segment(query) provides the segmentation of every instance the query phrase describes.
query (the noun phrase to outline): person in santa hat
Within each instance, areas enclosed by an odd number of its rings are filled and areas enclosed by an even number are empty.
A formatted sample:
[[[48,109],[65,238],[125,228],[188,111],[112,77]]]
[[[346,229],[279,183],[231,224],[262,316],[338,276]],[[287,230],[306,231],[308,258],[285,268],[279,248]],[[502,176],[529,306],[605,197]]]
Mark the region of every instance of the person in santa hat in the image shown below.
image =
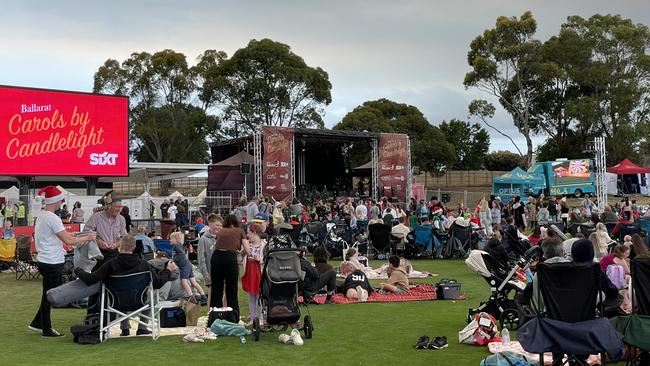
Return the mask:
[[[65,195],[55,186],[47,186],[38,191],[39,196],[44,194],[45,209],[41,211],[36,221],[34,235],[37,251],[37,264],[39,272],[43,279],[43,288],[40,306],[34,318],[28,327],[30,330],[41,333],[43,337],[54,338],[64,336],[52,327],[50,313],[51,306],[46,296],[47,290],[63,285],[63,279],[62,275],[66,252],[63,247],[63,243],[71,245],[82,245],[86,242],[96,238],[96,233],[90,232],[83,236],[78,236],[66,231],[60,217],[53,213],[60,207]]]

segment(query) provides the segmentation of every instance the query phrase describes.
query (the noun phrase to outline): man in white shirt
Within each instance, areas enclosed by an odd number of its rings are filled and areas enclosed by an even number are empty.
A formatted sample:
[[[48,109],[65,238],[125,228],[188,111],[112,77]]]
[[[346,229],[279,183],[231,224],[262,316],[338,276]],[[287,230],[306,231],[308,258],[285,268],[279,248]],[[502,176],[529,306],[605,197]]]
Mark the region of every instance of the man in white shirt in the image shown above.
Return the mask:
[[[362,200],[360,200],[355,210],[355,215],[357,219],[357,220],[361,220],[363,221],[367,220],[368,210],[366,206],[364,205]]]
[[[176,217],[176,215],[178,212],[178,210],[176,205],[173,201],[167,210],[168,214],[168,219],[174,221],[175,221]]]
[[[43,288],[40,306],[28,329],[42,334],[43,337],[52,338],[63,337],[61,333],[52,328],[50,313],[51,306],[46,296],[47,290],[60,286],[63,282],[62,272],[66,254],[62,244],[78,245],[96,239],[96,233],[92,232],[78,237],[66,231],[60,217],[53,213],[60,207],[65,195],[55,186],[47,186],[38,191],[38,195],[45,194],[45,208],[41,212],[36,222],[34,236],[38,253],[37,262],[39,272],[43,278]]]

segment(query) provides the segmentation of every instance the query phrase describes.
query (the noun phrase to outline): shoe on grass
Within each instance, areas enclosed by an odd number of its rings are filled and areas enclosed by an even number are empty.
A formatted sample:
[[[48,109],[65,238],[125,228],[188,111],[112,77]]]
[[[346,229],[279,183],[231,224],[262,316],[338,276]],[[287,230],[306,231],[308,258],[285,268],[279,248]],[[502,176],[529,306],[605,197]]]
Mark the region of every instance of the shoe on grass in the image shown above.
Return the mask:
[[[419,339],[415,346],[416,349],[427,349],[429,345],[429,337],[425,335],[424,335],[420,337],[419,338]]]
[[[194,343],[204,343],[204,339],[197,337],[194,333],[190,333],[183,337],[183,341],[185,342]]]
[[[440,337],[437,337],[432,341],[429,344],[429,348],[438,350],[440,349],[447,348],[448,346],[447,338],[444,336]]]
[[[136,333],[136,335],[150,335],[152,332],[150,330],[146,329],[138,329]]]
[[[283,343],[287,344],[291,342],[291,338],[288,334],[284,334],[284,333],[279,335],[278,340]]]
[[[304,343],[302,338],[301,337],[300,333],[297,329],[293,329],[291,332],[290,337],[291,340],[294,345],[302,346]]]
[[[39,327],[31,325],[30,325],[26,328],[31,331],[42,334],[43,332],[43,330]]]
[[[52,328],[52,329],[47,330],[42,332],[42,337],[47,338],[57,338],[64,337],[65,335]]]
[[[324,302],[324,304],[336,304],[336,303],[333,299],[329,298],[331,299],[326,299]]]

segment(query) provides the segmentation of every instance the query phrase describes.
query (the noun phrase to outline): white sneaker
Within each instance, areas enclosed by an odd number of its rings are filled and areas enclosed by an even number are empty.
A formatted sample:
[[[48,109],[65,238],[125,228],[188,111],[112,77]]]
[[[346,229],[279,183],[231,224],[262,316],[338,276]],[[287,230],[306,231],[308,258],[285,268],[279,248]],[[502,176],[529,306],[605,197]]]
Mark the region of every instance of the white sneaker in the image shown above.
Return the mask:
[[[300,333],[297,329],[293,329],[291,332],[290,336],[291,340],[294,345],[302,346],[304,343],[302,338],[301,337]]]
[[[357,297],[359,301],[363,302],[367,301],[368,296],[368,292],[360,286],[357,286],[356,289],[357,293]]]
[[[183,341],[193,343],[204,343],[204,341],[203,339],[198,337],[193,332],[189,334],[187,334],[184,338],[183,336]]]
[[[291,342],[291,337],[287,334],[280,334],[278,338],[279,341],[286,344]]]

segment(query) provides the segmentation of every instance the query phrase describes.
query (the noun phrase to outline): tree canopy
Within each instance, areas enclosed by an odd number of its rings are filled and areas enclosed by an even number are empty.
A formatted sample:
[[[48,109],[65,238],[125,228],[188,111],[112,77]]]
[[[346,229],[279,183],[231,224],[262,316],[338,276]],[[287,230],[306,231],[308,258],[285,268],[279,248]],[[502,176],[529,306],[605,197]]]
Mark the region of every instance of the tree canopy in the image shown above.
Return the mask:
[[[490,144],[490,137],[487,131],[481,127],[478,123],[472,124],[459,120],[453,119],[448,122],[443,121],[439,127],[445,137],[445,140],[453,146],[455,150],[456,160],[451,168],[458,170],[474,170],[483,168],[483,158],[489,150]]]
[[[366,131],[380,133],[400,133],[407,134],[411,141],[412,164],[420,167],[425,171],[433,175],[442,175],[455,161],[454,147],[448,143],[440,129],[430,124],[418,108],[410,105],[398,103],[387,99],[380,99],[373,101],[368,101],[357,107],[346,115],[339,123],[333,127],[337,130]],[[357,144],[352,148],[351,161],[355,164],[362,164],[370,160],[370,144]]]
[[[250,40],[247,46],[236,51],[230,59],[224,51],[207,50],[198,56],[195,65],[190,66],[184,54],[168,49],[156,53],[136,52],[122,62],[112,59],[107,60],[95,73],[93,92],[130,96],[130,118],[131,152],[140,161],[171,162],[208,162],[208,145],[210,141],[249,134],[259,126],[266,125],[322,128],[324,107],[331,102],[330,85],[327,73],[320,68],[310,67],[286,45],[269,39]]]
[[[260,125],[267,125],[293,127],[308,127],[323,128],[324,107],[331,103],[331,84],[327,73],[321,68],[308,66],[302,58],[291,51],[290,46],[267,39],[249,41],[247,46],[235,52],[230,59],[223,54],[204,54],[200,60],[207,60],[206,65],[199,73],[204,80],[199,97],[206,106],[219,108],[224,126],[231,130],[230,135],[248,134]]]

